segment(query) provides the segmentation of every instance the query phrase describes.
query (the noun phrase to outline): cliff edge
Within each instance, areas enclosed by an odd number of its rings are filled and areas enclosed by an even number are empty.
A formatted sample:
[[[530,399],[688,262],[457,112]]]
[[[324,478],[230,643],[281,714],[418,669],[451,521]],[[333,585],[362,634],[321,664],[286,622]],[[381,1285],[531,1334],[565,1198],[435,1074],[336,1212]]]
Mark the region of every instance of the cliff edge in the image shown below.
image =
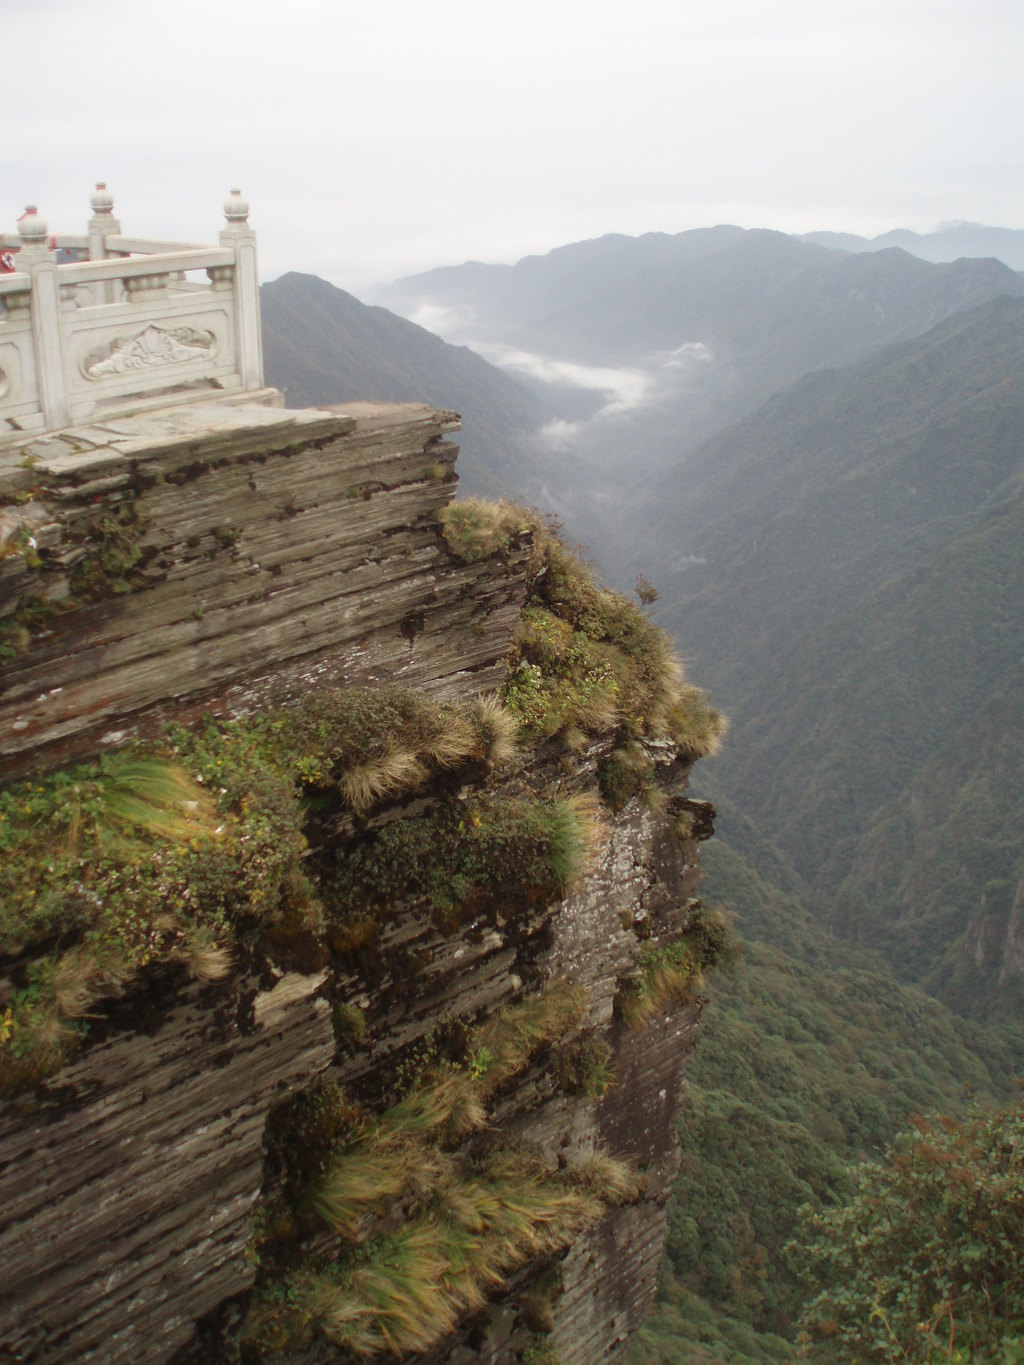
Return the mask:
[[[4,757],[0,812],[0,1224],[6,1245],[0,1352],[17,1361],[335,1361],[389,1356],[434,1361],[614,1360],[653,1303],[685,1067],[701,1011],[701,975],[728,951],[726,928],[698,902],[698,842],[711,833],[712,809],[685,794],[692,762],[715,746],[723,722],[683,677],[664,638],[636,607],[604,590],[540,520],[508,506],[454,502],[454,415],[412,404],[300,412],[223,401],[30,441],[0,469],[0,750]]]

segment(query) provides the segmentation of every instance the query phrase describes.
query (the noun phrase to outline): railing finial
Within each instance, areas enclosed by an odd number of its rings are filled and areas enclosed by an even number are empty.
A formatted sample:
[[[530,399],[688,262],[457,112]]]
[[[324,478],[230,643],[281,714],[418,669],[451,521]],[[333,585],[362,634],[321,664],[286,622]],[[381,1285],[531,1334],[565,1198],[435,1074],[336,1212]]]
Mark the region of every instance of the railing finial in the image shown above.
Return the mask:
[[[224,203],[224,212],[229,226],[236,227],[246,226],[249,212],[249,203],[238,188],[233,188]]]
[[[106,182],[96,182],[95,190],[90,197],[90,204],[95,216],[105,216],[112,215],[113,209],[113,198],[107,187]]]
[[[46,244],[47,236],[47,224],[39,215],[36,205],[31,205],[26,207],[25,213],[17,220],[17,232],[26,246],[37,246]]]

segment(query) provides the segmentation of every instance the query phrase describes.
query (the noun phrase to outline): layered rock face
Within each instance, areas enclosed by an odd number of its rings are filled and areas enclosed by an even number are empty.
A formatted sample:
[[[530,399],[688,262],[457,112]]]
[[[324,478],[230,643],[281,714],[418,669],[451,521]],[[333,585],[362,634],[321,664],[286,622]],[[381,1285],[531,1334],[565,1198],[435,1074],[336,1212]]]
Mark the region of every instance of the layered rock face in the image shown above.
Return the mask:
[[[0,755],[5,779],[79,757],[156,728],[168,717],[246,711],[318,686],[388,682],[450,693],[493,685],[517,614],[516,578],[487,566],[455,570],[438,545],[435,513],[451,499],[456,446],[444,439],[456,416],[420,405],[354,404],[341,413],[219,403],[78,429],[25,444],[0,462],[0,528],[8,553],[0,559],[0,619],[7,647],[0,678]]]
[[[347,1338],[336,1317],[308,1310],[280,1349],[278,1307],[299,1301],[309,1275],[333,1276],[344,1291],[377,1244],[440,1216],[436,1207],[518,1161],[522,1189],[585,1207],[572,1231],[507,1260],[482,1295],[398,1355],[437,1362],[555,1360],[580,1365],[615,1359],[652,1305],[669,1188],[676,1169],[675,1125],[701,1005],[698,841],[711,833],[711,807],[685,796],[690,764],[671,743],[637,737],[632,745],[649,775],[642,792],[595,816],[602,769],[619,740],[543,738],[498,768],[477,759],[446,762],[400,791],[315,817],[307,860],[325,886],[393,831],[442,817],[469,837],[489,806],[557,803],[590,835],[581,870],[541,894],[513,877],[488,896],[470,887],[454,911],[439,908],[407,868],[367,934],[365,904],[324,933],[290,929],[239,938],[229,975],[203,983],[168,961],[145,966],[114,1001],[100,1001],[78,1055],[54,1073],[4,1096],[0,1127],[0,1223],[5,1251],[0,1314],[0,1358],[51,1361],[337,1360],[380,1353]],[[5,516],[20,549],[0,561],[8,618],[0,707],[5,781],[156,732],[169,719],[246,715],[338,686],[396,684],[436,698],[470,698],[498,684],[535,568],[527,534],[462,561],[447,551],[436,518],[453,493],[452,414],[360,404],[341,413],[232,409],[148,419],[150,429],[113,433],[107,449],[72,434],[7,472]],[[365,1207],[349,1240],[311,1213],[320,1181],[375,1131],[385,1133],[426,1076],[460,1085],[481,1113],[455,1135],[402,1138],[440,1172],[430,1193],[423,1175]],[[282,1218],[282,1162],[301,1165],[322,1137],[302,1130],[283,1159],[278,1146],[285,1114],[325,1083],[360,1111]],[[563,991],[573,1000],[558,1029],[528,1037],[516,1023],[513,1062],[501,1062],[497,1039],[530,1005]],[[629,1175],[615,1194],[583,1183],[595,1152]],[[24,985],[25,957],[0,962],[0,1008]],[[263,1336],[241,1326],[263,1314]],[[675,985],[651,988],[659,970]]]

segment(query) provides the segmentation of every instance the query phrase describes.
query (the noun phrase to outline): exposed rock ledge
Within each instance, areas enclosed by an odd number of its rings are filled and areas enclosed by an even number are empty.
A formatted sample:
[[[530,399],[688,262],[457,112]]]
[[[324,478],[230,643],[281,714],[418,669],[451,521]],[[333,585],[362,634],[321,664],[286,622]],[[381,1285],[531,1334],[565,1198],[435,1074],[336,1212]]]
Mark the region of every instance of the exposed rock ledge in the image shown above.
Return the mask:
[[[29,467],[0,470],[0,514],[31,516],[32,555],[0,556],[0,625],[23,615],[29,624],[15,640],[21,653],[0,660],[0,752],[3,781],[157,728],[169,716],[240,713],[320,686],[385,681],[454,695],[495,685],[522,597],[521,577],[492,562],[456,568],[438,542],[435,515],[451,499],[457,448],[443,437],[457,426],[456,415],[420,405],[358,403],[340,412],[210,404],[139,417],[34,443]]]

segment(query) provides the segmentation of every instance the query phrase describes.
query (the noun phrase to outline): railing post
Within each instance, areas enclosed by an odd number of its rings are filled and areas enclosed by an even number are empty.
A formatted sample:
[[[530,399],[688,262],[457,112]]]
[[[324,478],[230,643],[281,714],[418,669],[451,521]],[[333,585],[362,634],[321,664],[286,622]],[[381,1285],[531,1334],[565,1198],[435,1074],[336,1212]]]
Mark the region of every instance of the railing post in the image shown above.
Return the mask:
[[[113,199],[104,182],[97,182],[94,193],[89,197],[93,213],[88,225],[89,247],[89,260],[103,260],[107,258],[106,237],[120,234],[121,228],[120,221],[113,216]],[[111,280],[100,284],[100,297],[97,302],[110,303],[118,301],[115,297],[115,283]]]
[[[54,430],[69,425],[70,419],[63,339],[59,278],[55,255],[47,247],[47,224],[39,217],[35,206],[29,206],[17,225],[22,244],[18,256],[18,266],[29,274],[31,281],[31,327],[40,406],[47,429]]]
[[[224,205],[228,226],[220,232],[220,245],[232,247],[235,255],[234,292],[238,362],[243,387],[247,392],[263,388],[263,372],[255,232],[248,225],[249,205],[237,188],[232,190]]]

